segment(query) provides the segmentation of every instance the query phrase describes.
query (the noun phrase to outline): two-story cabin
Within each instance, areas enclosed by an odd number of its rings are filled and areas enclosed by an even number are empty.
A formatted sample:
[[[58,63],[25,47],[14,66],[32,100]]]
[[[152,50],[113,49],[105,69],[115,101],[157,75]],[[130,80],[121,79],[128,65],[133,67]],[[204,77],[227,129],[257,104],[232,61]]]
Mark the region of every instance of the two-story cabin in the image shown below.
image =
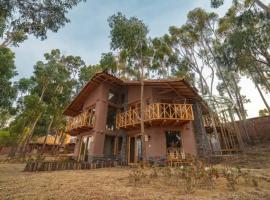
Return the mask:
[[[96,74],[85,86],[66,109],[64,113],[68,118],[67,131],[72,135],[77,137],[74,155],[78,160],[91,161],[98,159],[111,158],[117,158],[130,163],[136,163],[142,159],[142,136],[140,132],[140,81],[123,81],[105,72],[101,72]],[[147,160],[165,159],[169,150],[173,148],[178,150],[182,153],[203,156],[207,155],[210,150],[209,144],[202,120],[202,114],[208,112],[208,107],[194,88],[189,85],[185,80],[181,79],[175,80],[145,80],[144,85],[144,117],[146,149]]]

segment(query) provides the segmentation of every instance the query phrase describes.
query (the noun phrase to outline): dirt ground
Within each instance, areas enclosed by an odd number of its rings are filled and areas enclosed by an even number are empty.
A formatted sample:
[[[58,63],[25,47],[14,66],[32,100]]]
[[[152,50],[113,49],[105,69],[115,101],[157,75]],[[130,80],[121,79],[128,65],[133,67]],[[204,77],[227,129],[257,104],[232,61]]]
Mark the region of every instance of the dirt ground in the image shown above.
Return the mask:
[[[237,191],[232,191],[228,189],[224,178],[217,178],[215,189],[198,188],[191,194],[186,194],[181,186],[173,186],[154,179],[152,181],[135,186],[129,180],[130,172],[134,169],[126,168],[111,168],[80,171],[71,171],[41,172],[37,173],[21,172],[26,164],[16,164],[4,163],[0,164],[0,200],[13,199],[22,199],[31,200],[36,199],[40,200],[45,199],[49,199],[66,200],[80,199],[105,200],[110,199],[114,200],[138,199],[143,200],[147,199],[168,200],[178,199],[185,200],[204,200],[208,199],[223,200],[270,200],[270,143],[249,148],[246,154],[238,157],[227,159],[222,164],[218,164],[216,167],[221,168],[225,166],[239,166],[250,169],[253,176],[257,177],[258,183],[257,187],[247,185],[242,182],[237,183]]]

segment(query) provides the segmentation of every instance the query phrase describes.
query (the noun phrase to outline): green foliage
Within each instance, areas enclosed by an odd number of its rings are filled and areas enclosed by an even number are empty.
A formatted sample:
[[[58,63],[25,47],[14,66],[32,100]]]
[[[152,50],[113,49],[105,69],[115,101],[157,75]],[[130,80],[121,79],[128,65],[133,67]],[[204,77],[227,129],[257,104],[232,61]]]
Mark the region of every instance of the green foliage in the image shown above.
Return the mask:
[[[137,55],[139,50],[142,50],[142,47],[146,45],[147,41],[146,42],[146,37],[149,31],[147,27],[142,21],[135,17],[131,17],[130,19],[126,18],[122,13],[117,13],[116,15],[112,15],[108,20],[109,24],[109,26],[111,29],[110,33],[111,39],[111,48],[114,50],[120,49],[122,50],[126,50],[129,55],[133,57],[138,57]]]
[[[84,66],[80,68],[79,77],[79,86],[78,84],[79,88],[80,88],[81,88],[86,85],[87,82],[98,72],[102,70],[100,66],[98,65],[90,65],[88,66]],[[78,89],[78,90],[79,91],[81,89]]]
[[[28,35],[32,35],[43,40],[47,38],[47,31],[56,32],[67,23],[71,21],[66,17],[66,13],[83,0],[61,0],[57,1],[49,0],[42,1],[40,0],[30,0],[26,1],[22,0],[17,0],[15,1],[0,1],[0,37],[4,40],[1,46],[7,46],[12,45],[16,46],[20,43],[27,39]]]
[[[10,135],[9,131],[0,131],[0,146],[12,146],[16,144],[17,138],[16,136]]]
[[[100,60],[100,67],[101,69],[109,72],[113,74],[115,74],[117,70],[117,62],[115,57],[112,52],[108,52],[110,53],[103,53]]]
[[[259,110],[259,116],[269,116],[270,114],[268,110],[266,109],[261,109],[263,110]]]
[[[38,61],[34,67],[33,75],[28,79],[24,78],[18,81],[17,86],[21,94],[17,103],[17,108],[18,112],[15,120],[11,123],[10,130],[13,134],[21,135],[25,132],[25,128],[33,126],[35,120],[38,120],[36,124],[33,128],[33,134],[42,135],[46,134],[51,120],[53,119],[52,127],[50,129],[57,130],[65,128],[65,120],[61,114],[70,101],[72,97],[76,94],[80,87],[78,77],[80,72],[80,78],[85,77],[84,71],[81,71],[85,66],[84,60],[77,56],[62,56],[60,50],[56,49],[44,55],[46,61]]]
[[[237,184],[239,184],[241,179],[244,179],[245,184],[255,187],[259,186],[258,185],[258,183],[255,177],[252,176],[250,171],[242,171],[240,167],[235,167],[237,168],[227,168],[223,169],[223,176],[226,178],[227,182],[227,186],[230,190],[234,191],[238,188],[236,188]]]
[[[211,0],[211,5],[213,8],[217,8],[223,4],[224,2],[224,0]]]
[[[1,112],[0,121],[0,129],[4,127],[6,124],[9,115],[12,110],[12,104],[15,99],[16,95],[16,89],[12,83],[11,79],[18,74],[15,70],[15,63],[14,65],[15,56],[13,52],[9,49],[4,47],[0,47],[0,86],[1,84],[0,91],[0,114]]]
[[[147,27],[142,21],[135,17],[127,18],[122,13],[118,13],[113,15],[108,19],[109,25],[111,29],[110,33],[111,41],[111,49],[119,51],[119,60],[124,69],[123,68],[124,72],[129,74],[129,77],[133,77],[139,79],[143,78],[145,75],[146,68],[150,66],[150,61],[152,57],[149,41],[147,38],[148,31],[149,32]]]

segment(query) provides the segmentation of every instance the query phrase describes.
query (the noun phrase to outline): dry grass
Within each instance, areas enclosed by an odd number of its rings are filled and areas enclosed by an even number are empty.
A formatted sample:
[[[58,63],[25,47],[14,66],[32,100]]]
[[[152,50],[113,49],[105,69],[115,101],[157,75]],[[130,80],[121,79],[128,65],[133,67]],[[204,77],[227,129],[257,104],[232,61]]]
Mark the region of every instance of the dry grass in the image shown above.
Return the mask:
[[[64,171],[50,172],[30,173],[22,172],[25,164],[0,164],[0,200],[13,199],[24,199],[31,200],[36,199],[40,200],[45,199],[70,199],[91,199],[95,200],[112,199],[122,200],[131,199],[149,199],[167,200],[171,199],[196,200],[216,199],[223,200],[270,200],[270,167],[269,163],[270,157],[270,145],[259,147],[256,151],[252,150],[253,154],[248,154],[234,160],[226,161],[226,165],[241,165],[251,170],[252,175],[258,177],[258,187],[252,187],[240,182],[237,186],[237,191],[233,192],[228,189],[224,178],[218,178],[215,189],[211,190],[207,189],[197,189],[191,194],[185,194],[184,189],[180,186],[174,186],[165,184],[157,179],[150,180],[150,182],[139,184],[135,187],[129,180],[129,176],[132,169],[128,168],[113,168],[79,171]],[[222,168],[222,165],[217,166]]]

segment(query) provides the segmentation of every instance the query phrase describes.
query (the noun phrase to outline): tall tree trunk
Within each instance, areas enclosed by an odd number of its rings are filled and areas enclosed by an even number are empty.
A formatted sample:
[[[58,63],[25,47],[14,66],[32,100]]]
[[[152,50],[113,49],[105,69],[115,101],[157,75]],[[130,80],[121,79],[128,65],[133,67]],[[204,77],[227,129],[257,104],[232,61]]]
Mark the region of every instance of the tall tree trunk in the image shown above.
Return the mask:
[[[270,113],[270,108],[261,90],[259,86],[256,81],[255,79],[254,81],[254,85],[255,83],[256,88],[258,91],[261,97],[261,98],[263,101],[269,113]]]
[[[55,148],[58,134],[58,130],[55,134],[55,137],[52,150],[52,155],[56,154],[55,153]],[[59,140],[59,142],[60,142],[60,141]]]
[[[28,136],[24,144],[23,145],[21,152],[21,156],[24,157],[27,149],[27,145],[28,147],[30,140],[31,142],[32,136],[34,132],[35,127],[40,118],[42,114],[41,112],[36,118],[30,129]]]
[[[255,65],[254,67],[261,80],[263,81],[263,85],[266,87],[269,92],[270,92],[270,84],[261,70],[262,69],[260,69]],[[252,72],[249,70],[250,75],[252,76]],[[254,77],[253,78],[254,80]]]
[[[142,65],[141,70],[140,82],[141,84],[141,90],[140,99],[141,103],[140,110],[141,110],[140,112],[141,116],[140,121],[141,128],[142,142],[142,150],[143,164],[145,165],[147,161],[146,152],[146,138],[144,126],[144,68]]]
[[[242,117],[243,123],[244,133],[245,131],[246,137],[248,142],[250,143],[252,142],[248,132],[247,130],[246,119],[246,115],[243,103],[241,96],[240,91],[235,79],[234,75],[232,75],[232,80],[234,87],[235,92],[238,104],[240,108],[240,112]]]
[[[249,69],[249,73],[252,79],[254,84],[260,95],[262,100],[263,100],[263,102],[269,113],[270,113],[270,108],[264,96],[258,83],[257,82],[256,78],[255,78],[250,70]]]
[[[53,115],[48,126],[47,131],[43,144],[41,152],[41,155],[45,154],[44,153],[44,152],[46,145],[48,136],[50,132],[51,128],[54,118]]]

